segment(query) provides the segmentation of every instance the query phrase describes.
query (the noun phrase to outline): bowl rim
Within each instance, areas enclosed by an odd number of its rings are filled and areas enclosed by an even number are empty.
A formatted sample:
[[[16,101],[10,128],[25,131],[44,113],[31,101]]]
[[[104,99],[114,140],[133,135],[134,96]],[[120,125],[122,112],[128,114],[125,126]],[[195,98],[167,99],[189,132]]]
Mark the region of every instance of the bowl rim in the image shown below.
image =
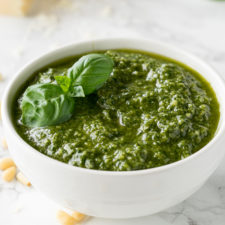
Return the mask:
[[[156,44],[171,51],[179,53],[186,56],[196,62],[202,65],[205,69],[216,76],[216,77],[221,83],[225,91],[225,82],[215,70],[207,63],[201,59],[181,49],[168,44],[150,39],[136,38],[104,38],[102,39],[94,39],[86,41],[74,42],[69,44],[63,45],[53,50],[48,51],[31,60],[27,63],[16,73],[8,84],[4,92],[3,97],[1,110],[2,114],[3,125],[7,126],[13,136],[24,145],[25,148],[28,148],[31,154],[56,165],[56,166],[63,167],[66,169],[77,171],[85,173],[98,175],[119,176],[128,176],[143,175],[157,173],[162,172],[166,170],[173,169],[182,165],[200,156],[205,152],[210,150],[212,146],[222,138],[223,133],[225,133],[225,123],[221,114],[216,132],[215,136],[204,146],[196,152],[185,158],[175,162],[161,166],[157,167],[139,170],[127,171],[111,171],[92,169],[84,168],[75,166],[59,161],[48,156],[40,152],[27,143],[17,132],[9,115],[8,104],[9,97],[10,91],[15,85],[17,80],[23,73],[26,68],[33,65],[43,58],[46,57],[50,57],[55,54],[60,54],[60,52],[66,49],[70,49],[82,44],[90,44],[95,45],[95,43],[107,42],[130,41],[138,43],[143,42],[147,44]],[[156,52],[152,52],[159,55],[163,55]],[[221,107],[222,103],[218,100]],[[174,57],[167,57],[172,59]],[[147,50],[146,52],[151,52]]]

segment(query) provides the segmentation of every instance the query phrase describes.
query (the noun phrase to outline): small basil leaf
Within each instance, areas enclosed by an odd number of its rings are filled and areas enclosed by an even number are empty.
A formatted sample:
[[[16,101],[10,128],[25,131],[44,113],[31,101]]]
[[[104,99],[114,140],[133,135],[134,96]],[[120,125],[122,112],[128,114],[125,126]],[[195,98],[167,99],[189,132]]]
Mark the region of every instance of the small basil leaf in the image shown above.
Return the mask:
[[[72,86],[82,86],[84,91],[85,95],[91,94],[92,93],[103,85],[110,75],[113,69],[113,64],[114,66],[113,60],[109,57],[103,54],[89,54],[80,58],[68,71],[67,75],[72,81]]]
[[[22,102],[21,106],[22,112],[22,120],[23,124],[32,127],[43,127],[52,125],[56,125],[64,122],[70,119],[73,114],[74,110],[74,98],[67,96],[58,85],[54,84],[47,83],[45,84],[39,84],[33,85],[27,88],[22,98]]]
[[[65,76],[54,76],[55,79],[65,93],[69,90],[71,83],[71,79],[69,77]]]
[[[84,91],[82,87],[83,86],[75,86],[71,87],[69,92],[68,93],[69,96],[74,97],[85,97]]]

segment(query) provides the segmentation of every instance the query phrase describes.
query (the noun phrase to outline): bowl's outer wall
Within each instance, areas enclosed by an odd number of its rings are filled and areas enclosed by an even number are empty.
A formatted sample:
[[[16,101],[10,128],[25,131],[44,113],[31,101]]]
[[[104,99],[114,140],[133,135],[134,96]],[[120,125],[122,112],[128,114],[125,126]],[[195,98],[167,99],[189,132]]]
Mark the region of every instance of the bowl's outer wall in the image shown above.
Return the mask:
[[[9,149],[19,167],[28,177],[34,186],[49,197],[65,207],[77,210],[93,216],[115,218],[124,218],[141,216],[155,213],[178,203],[187,197],[200,187],[213,172],[222,158],[223,154],[220,142],[214,147],[213,151],[207,151],[207,153],[186,163],[173,168],[156,173],[130,176],[106,176],[99,174],[89,174],[80,170],[68,170],[62,166],[57,166],[52,162],[38,155],[35,156],[32,152],[25,148],[21,142],[12,138],[12,136],[8,135]]]
[[[31,181],[33,185],[43,193],[61,205],[93,216],[111,218],[121,218],[136,217],[155,213],[169,207],[182,201],[189,196],[203,184],[216,168],[224,155],[223,147],[225,143],[220,133],[224,131],[224,103],[221,98],[225,95],[225,90],[223,82],[213,70],[201,61],[187,54],[159,43],[149,41],[145,41],[117,39],[118,40],[105,40],[75,44],[45,55],[27,66],[20,72],[11,84],[3,99],[3,122],[6,136],[11,154],[20,168],[27,176]],[[66,165],[49,158],[35,151],[18,136],[12,126],[9,115],[11,113],[11,104],[16,91],[27,79],[32,73],[43,66],[61,58],[73,55],[98,50],[111,49],[113,48],[123,48],[138,49],[158,53],[173,58],[186,64],[198,71],[210,82],[215,91],[220,104],[221,117],[217,134],[221,136],[213,143],[210,142],[205,148],[192,156],[188,159],[177,163],[164,169],[156,169],[135,173],[117,173],[95,172]]]

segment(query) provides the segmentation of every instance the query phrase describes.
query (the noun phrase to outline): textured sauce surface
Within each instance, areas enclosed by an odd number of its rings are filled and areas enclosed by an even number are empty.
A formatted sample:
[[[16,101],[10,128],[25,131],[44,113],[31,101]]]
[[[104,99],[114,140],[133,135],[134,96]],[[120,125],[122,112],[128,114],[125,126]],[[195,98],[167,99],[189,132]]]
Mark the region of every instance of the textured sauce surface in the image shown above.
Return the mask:
[[[214,135],[219,121],[219,105],[211,86],[198,73],[183,65],[170,59],[148,53],[124,50],[109,50],[104,53],[113,58],[115,65],[112,74],[102,88],[95,93],[83,98],[77,98],[74,116],[68,122],[55,126],[40,128],[28,128],[20,123],[21,112],[20,107],[21,99],[24,89],[17,95],[15,113],[15,125],[18,132],[25,141],[42,153],[48,156],[72,165],[91,169],[117,171],[137,170],[162,166],[180,160],[193,154],[209,142]],[[79,57],[73,57],[43,69],[35,74],[32,80],[28,82],[25,87],[33,83],[43,83],[54,82],[54,75],[66,75],[66,71]]]

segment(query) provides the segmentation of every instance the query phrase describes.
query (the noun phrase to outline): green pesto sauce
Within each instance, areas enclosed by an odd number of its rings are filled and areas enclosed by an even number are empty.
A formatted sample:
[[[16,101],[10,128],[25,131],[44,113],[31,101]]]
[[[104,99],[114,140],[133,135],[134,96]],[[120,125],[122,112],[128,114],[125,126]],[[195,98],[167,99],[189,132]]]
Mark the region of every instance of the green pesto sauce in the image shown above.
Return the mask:
[[[18,132],[24,140],[40,152],[50,157],[75,166],[98,170],[121,171],[139,170],[161,166],[186,158],[197,151],[209,142],[214,135],[219,121],[219,105],[214,92],[208,82],[195,71],[182,64],[170,59],[157,55],[131,50],[110,50],[103,53],[113,58],[115,65],[112,74],[102,88],[95,93],[83,98],[77,98],[74,116],[69,121],[59,125],[41,128],[28,128],[20,123],[21,112],[20,107],[22,95],[26,87],[34,83],[55,83],[53,75],[66,75],[67,70],[79,57],[75,57],[61,61],[44,68],[36,73],[20,92],[17,97],[14,110],[15,125]]]

